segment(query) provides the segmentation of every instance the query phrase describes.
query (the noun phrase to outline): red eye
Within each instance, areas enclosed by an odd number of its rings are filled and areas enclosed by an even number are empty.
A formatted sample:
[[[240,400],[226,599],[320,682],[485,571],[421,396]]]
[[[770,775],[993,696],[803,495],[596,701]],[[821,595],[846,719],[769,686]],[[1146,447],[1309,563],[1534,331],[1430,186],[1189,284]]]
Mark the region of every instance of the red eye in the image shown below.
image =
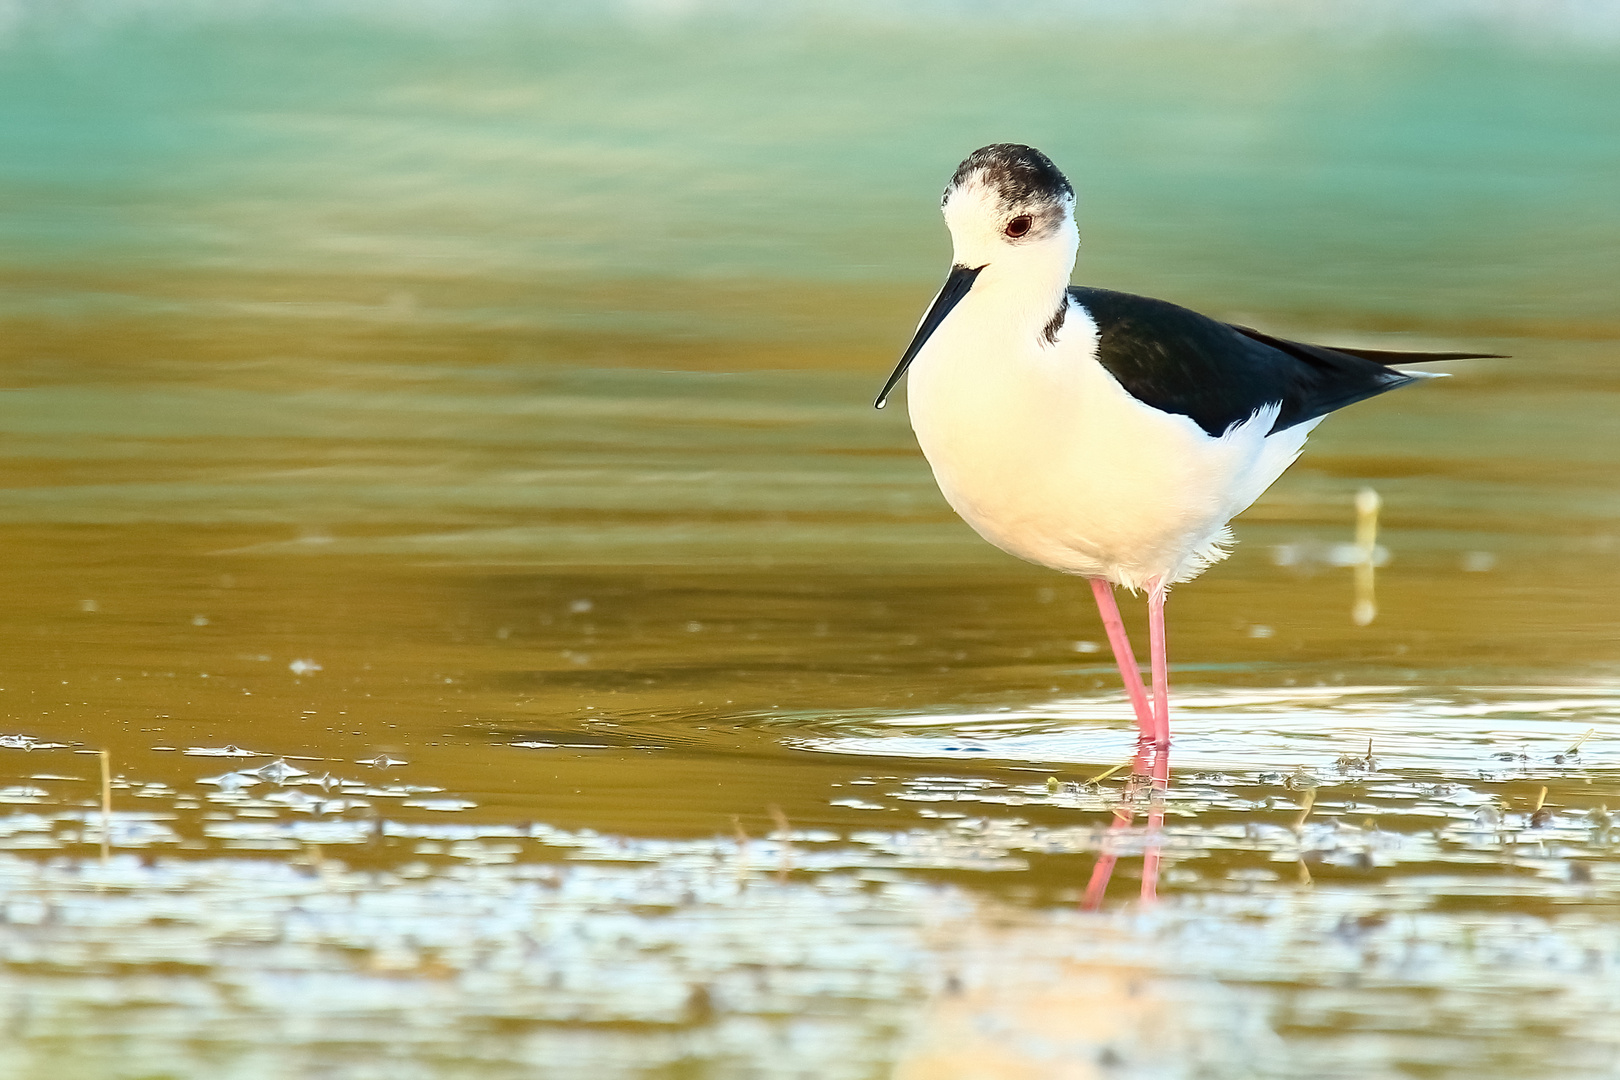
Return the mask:
[[[1027,215],[1021,215],[1009,221],[1004,230],[1007,237],[1018,238],[1027,234],[1032,226],[1032,218]]]

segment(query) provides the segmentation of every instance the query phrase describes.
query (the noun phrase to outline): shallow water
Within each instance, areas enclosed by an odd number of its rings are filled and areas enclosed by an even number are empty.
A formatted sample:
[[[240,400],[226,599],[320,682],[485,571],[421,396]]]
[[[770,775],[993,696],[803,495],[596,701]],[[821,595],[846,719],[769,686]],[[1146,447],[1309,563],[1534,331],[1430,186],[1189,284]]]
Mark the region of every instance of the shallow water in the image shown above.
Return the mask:
[[[767,18],[707,8],[606,8],[566,20],[509,7],[286,10],[166,4],[14,9],[0,39],[0,342],[0,1033],[0,1079],[46,1077],[1613,1076],[1618,1068],[1620,625],[1615,167],[1620,34],[1601,14],[1500,5],[1489,20],[1438,8],[1351,27],[1328,10],[1212,6],[1178,30],[1103,7],[1055,6],[1033,24],[916,7]],[[1512,353],[1335,416],[1280,484],[1237,522],[1237,551],[1170,604],[1177,735],[1167,791],[1131,775],[1132,728],[1086,587],[988,550],[941,503],[899,411],[869,405],[949,255],[932,201],[964,151],[1009,136],[1047,147],[1082,188],[1083,280],[1136,289],[1303,337]],[[1382,494],[1376,620],[1358,627],[1344,553],[1359,488]]]

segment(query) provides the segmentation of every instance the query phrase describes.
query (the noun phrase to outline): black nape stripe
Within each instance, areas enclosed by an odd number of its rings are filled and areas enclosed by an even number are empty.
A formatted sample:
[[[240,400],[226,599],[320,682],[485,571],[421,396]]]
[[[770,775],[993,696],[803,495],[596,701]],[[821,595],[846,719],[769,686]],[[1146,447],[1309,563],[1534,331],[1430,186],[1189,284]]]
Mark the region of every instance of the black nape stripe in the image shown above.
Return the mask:
[[[1066,292],[1053,316],[1043,328],[1041,335],[1048,344],[1056,344],[1057,336],[1065,323],[1070,299]]]

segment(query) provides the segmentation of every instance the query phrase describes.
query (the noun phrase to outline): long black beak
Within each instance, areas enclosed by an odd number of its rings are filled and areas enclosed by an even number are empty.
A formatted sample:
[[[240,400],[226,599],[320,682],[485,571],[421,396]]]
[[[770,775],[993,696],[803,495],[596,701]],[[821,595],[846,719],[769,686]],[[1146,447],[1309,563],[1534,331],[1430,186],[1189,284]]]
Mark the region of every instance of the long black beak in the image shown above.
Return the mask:
[[[875,401],[875,409],[883,409],[891,392],[928,339],[950,312],[968,292],[983,267],[971,268],[955,264],[951,270],[947,280],[920,324],[913,339]]]

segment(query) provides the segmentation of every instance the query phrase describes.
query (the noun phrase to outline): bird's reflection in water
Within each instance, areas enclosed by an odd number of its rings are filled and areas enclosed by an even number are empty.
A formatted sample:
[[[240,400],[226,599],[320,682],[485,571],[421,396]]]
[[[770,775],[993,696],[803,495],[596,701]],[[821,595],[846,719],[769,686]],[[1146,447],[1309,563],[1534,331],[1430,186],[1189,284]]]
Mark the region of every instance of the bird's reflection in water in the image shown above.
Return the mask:
[[[1094,911],[1100,909],[1118,857],[1116,850],[1119,832],[1133,827],[1138,802],[1146,795],[1146,833],[1140,898],[1145,902],[1155,901],[1161,857],[1164,803],[1170,777],[1170,752],[1168,746],[1157,745],[1146,739],[1140,739],[1132,765],[1132,772],[1103,843],[1082,901],[1083,910]]]
[[[1127,1077],[1244,1076],[1278,1040],[1252,999],[1211,978],[1181,974],[1168,977],[1164,966],[1147,959],[1127,920],[1050,915],[1034,919],[988,905],[938,927],[948,964],[946,979],[912,1024],[891,1077],[895,1080],[1101,1080]],[[1146,828],[1141,893],[1144,904],[1155,900],[1162,842],[1160,838],[1170,769],[1168,749],[1143,741],[1132,760],[1132,773],[1085,894],[1084,909],[1099,909],[1119,854],[1140,813],[1145,812]]]

